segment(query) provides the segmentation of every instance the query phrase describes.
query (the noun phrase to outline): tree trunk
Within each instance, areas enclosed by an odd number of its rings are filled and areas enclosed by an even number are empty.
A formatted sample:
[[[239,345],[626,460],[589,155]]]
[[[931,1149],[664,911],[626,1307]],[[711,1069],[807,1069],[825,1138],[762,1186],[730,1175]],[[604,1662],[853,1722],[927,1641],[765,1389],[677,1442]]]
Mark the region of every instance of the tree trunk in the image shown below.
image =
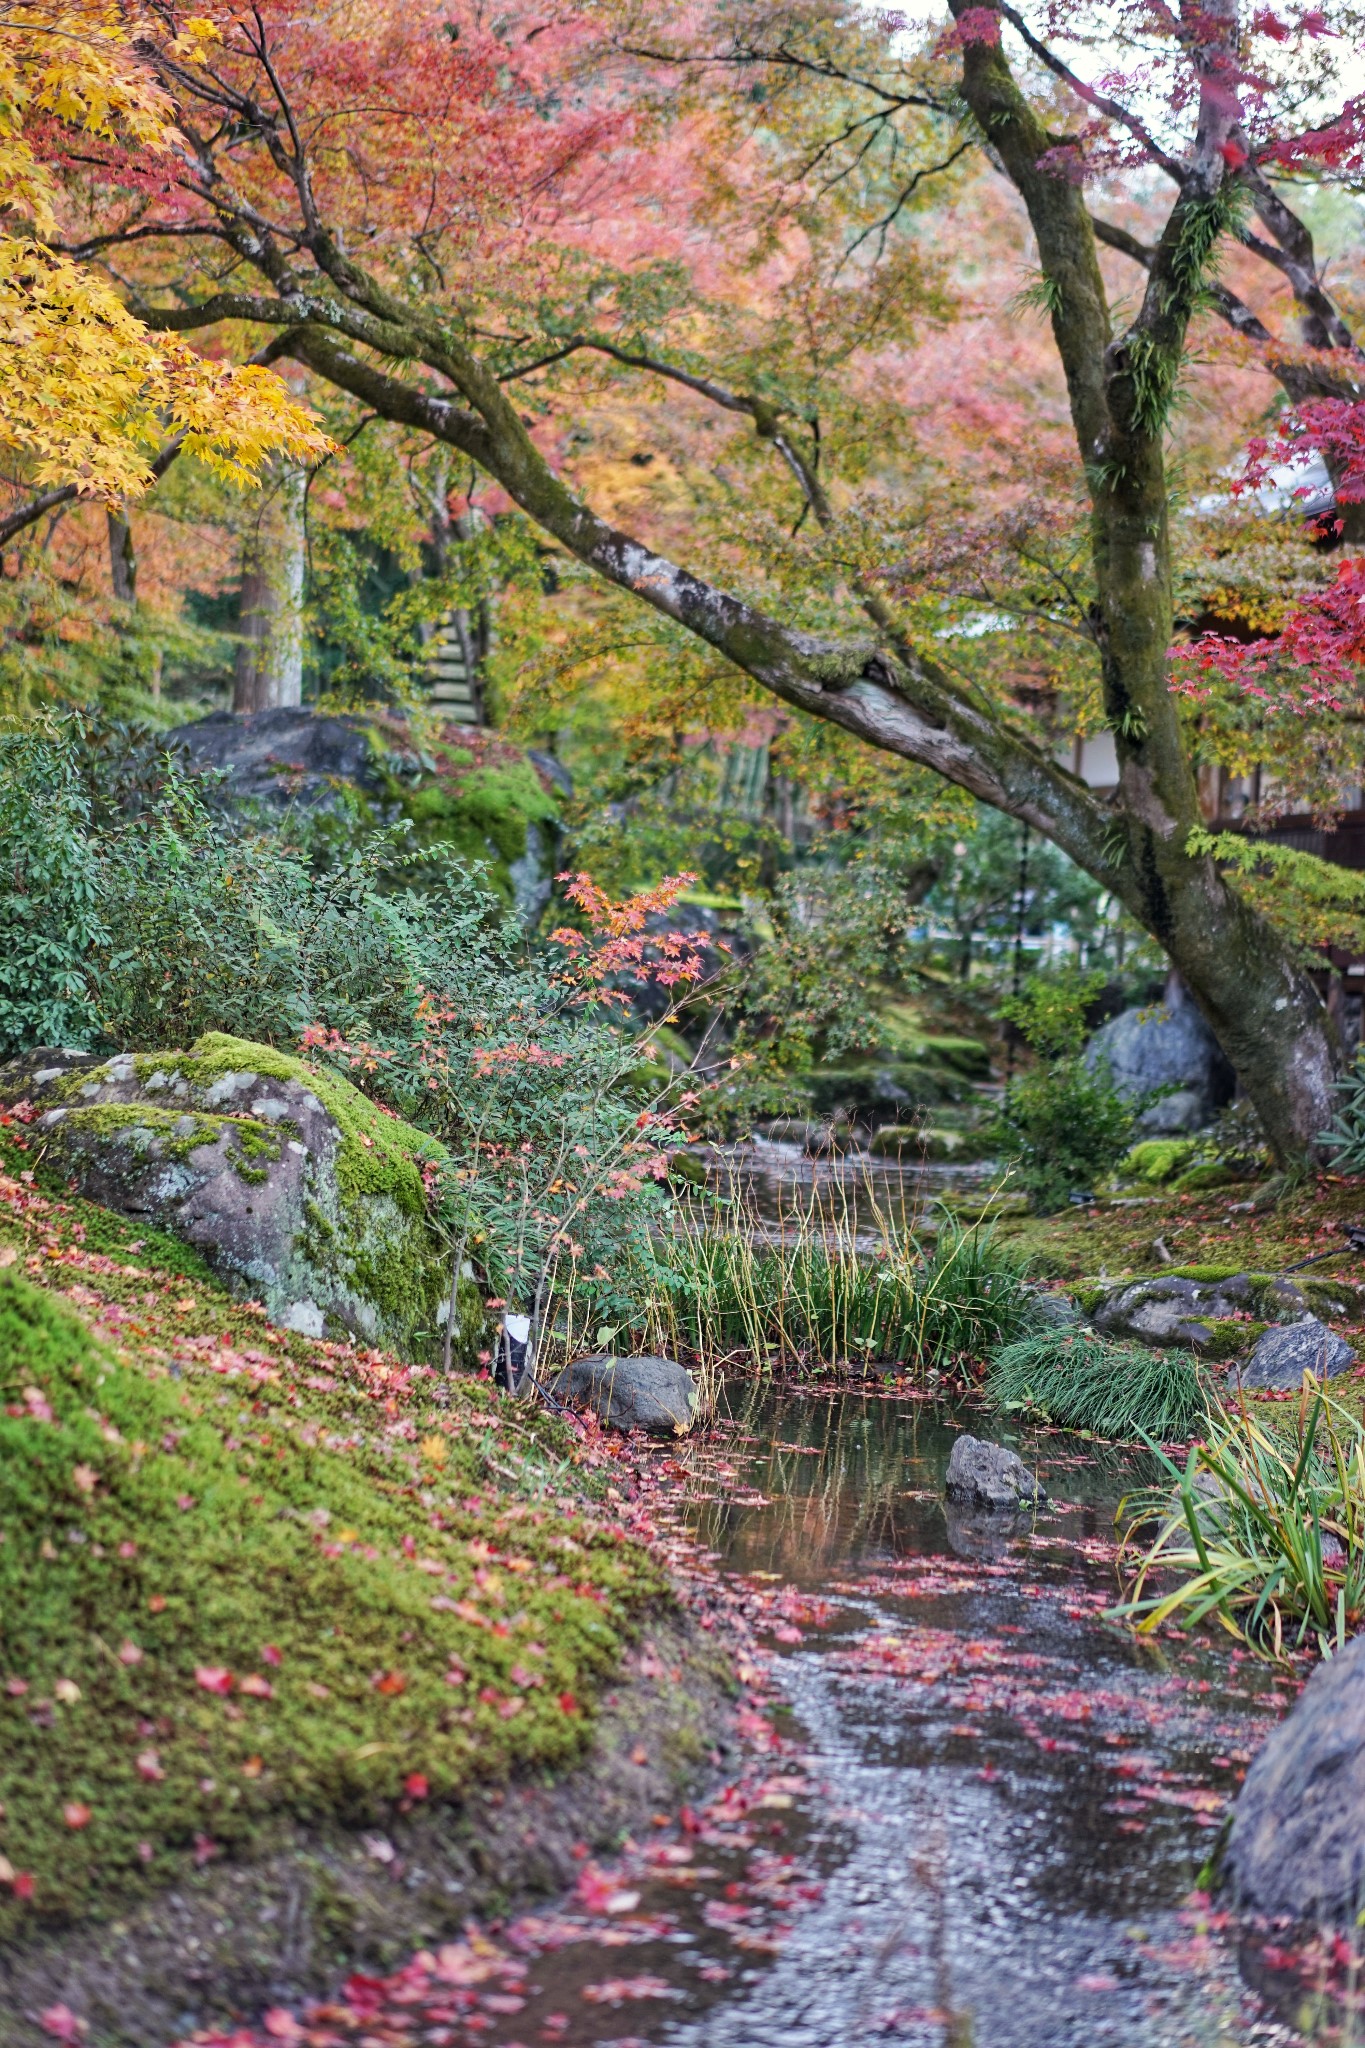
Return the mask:
[[[123,513],[110,509],[107,514],[107,528],[112,588],[114,597],[120,602],[131,605],[136,602],[137,563],[129,523]]]
[[[305,543],[302,471],[285,474],[269,492],[244,549],[239,599],[239,622],[232,709],[238,713],[300,705],[302,692]]]

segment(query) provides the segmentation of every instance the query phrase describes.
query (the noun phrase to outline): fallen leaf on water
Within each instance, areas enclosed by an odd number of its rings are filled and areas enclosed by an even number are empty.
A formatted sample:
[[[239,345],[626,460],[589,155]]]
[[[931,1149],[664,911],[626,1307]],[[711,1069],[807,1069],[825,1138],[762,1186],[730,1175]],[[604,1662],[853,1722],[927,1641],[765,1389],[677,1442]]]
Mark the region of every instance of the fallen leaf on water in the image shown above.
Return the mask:
[[[304,2030],[289,2012],[282,2008],[272,2008],[264,2015],[262,2024],[265,2032],[273,2039],[293,2043],[301,2042],[304,2038]]]
[[[77,2043],[85,2032],[85,2024],[64,2004],[56,2004],[39,2014],[39,2024],[43,2031],[52,2038],[61,2042]]]

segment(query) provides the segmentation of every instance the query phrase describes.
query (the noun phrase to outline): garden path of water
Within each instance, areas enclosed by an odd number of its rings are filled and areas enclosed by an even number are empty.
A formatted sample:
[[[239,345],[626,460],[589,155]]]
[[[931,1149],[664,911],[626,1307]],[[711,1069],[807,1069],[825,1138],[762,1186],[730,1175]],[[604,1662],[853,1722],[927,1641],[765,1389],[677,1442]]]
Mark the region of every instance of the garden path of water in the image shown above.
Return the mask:
[[[850,2048],[881,2041],[940,2048],[1248,2048],[1295,2039],[1260,2008],[1240,1977],[1230,1936],[1195,1887],[1246,1763],[1293,1694],[1293,1682],[1211,1636],[1140,1642],[1104,1617],[1115,1596],[1114,1510],[1126,1487],[1147,1476],[1137,1456],[1052,1433],[1014,1435],[1049,1490],[1048,1506],[1016,1524],[946,1508],[941,1490],[951,1443],[961,1426],[983,1428],[979,1408],[939,1406],[899,1388],[821,1393],[732,1387],[729,1419],[693,1442],[620,1462],[620,1498],[653,1525],[693,1584],[704,1627],[728,1615],[751,1633],[739,1665],[751,1762],[739,1781],[698,1809],[668,1817],[609,1869],[588,1863],[570,1900],[427,1956],[383,1984],[353,1979],[340,2008],[230,2036],[232,2043],[417,2043],[446,2048]]]

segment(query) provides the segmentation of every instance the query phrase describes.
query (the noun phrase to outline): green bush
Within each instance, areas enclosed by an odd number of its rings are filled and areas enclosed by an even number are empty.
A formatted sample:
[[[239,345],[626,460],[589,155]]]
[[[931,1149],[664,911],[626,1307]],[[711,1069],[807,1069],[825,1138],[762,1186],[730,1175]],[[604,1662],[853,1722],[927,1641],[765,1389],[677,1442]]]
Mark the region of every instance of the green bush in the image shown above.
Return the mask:
[[[1365,1051],[1361,1051],[1346,1074],[1336,1084],[1340,1105],[1333,1123],[1319,1135],[1319,1142],[1331,1149],[1331,1162],[1337,1171],[1350,1174],[1365,1173]]]
[[[1000,1106],[991,1136],[1001,1158],[1014,1162],[1018,1181],[1039,1213],[1050,1214],[1065,1206],[1072,1193],[1087,1192],[1122,1159],[1130,1144],[1134,1117],[1132,1105],[1116,1092],[1107,1073],[1089,1070],[1078,1056],[1045,1063],[1012,1082]]]
[[[1051,1213],[1064,1206],[1073,1193],[1086,1192],[1121,1161],[1131,1142],[1135,1107],[1117,1092],[1106,1067],[1088,1066],[1081,1055],[1086,1035],[1086,1012],[1104,979],[1103,973],[1087,974],[1066,970],[1058,974],[1032,977],[1020,995],[1001,1004],[1001,1016],[1018,1027],[1039,1063],[1008,1087],[990,1134],[1002,1157],[1015,1163],[1018,1180],[1039,1213]]]
[[[33,1045],[85,1047],[98,1029],[89,962],[107,937],[101,913],[89,800],[69,752],[45,739],[0,733],[0,1060]]]
[[[1355,1414],[1319,1390],[1310,1404],[1283,1411],[1270,1427],[1248,1408],[1218,1412],[1203,1441],[1192,1448],[1183,1469],[1163,1456],[1161,1481],[1122,1504],[1129,1518],[1122,1547],[1131,1571],[1120,1616],[1150,1633],[1171,1620],[1190,1627],[1214,1615],[1235,1635],[1277,1658],[1308,1645],[1328,1654],[1358,1632],[1365,1617],[1365,1426]],[[1148,1584],[1158,1573],[1165,1584],[1153,1593]]]
[[[997,1351],[989,1362],[987,1384],[991,1400],[1006,1410],[1036,1414],[1059,1426],[1114,1439],[1148,1438],[1154,1441],[1184,1441],[1206,1422],[1209,1398],[1195,1361],[1187,1354],[1118,1343],[1086,1330],[1049,1330],[1025,1337]]]

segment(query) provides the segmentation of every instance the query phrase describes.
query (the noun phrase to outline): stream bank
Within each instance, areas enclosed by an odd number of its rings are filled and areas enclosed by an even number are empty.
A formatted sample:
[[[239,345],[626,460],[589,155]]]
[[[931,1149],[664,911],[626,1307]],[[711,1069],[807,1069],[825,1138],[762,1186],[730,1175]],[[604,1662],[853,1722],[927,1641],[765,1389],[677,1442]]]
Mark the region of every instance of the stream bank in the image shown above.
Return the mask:
[[[980,1412],[891,1391],[815,1393],[732,1387],[730,1417],[707,1438],[663,1452],[621,1455],[622,1487],[677,1561],[702,1559],[712,1576],[709,1617],[753,1630],[762,1653],[739,1662],[749,1774],[706,1808],[663,1814],[608,1872],[590,1868],[557,1910],[479,1928],[458,1949],[415,1958],[405,1974],[263,2031],[196,2037],[205,2048],[372,2042],[520,2048],[541,2040],[594,2048],[847,2048],[883,2038],[923,2048],[1254,2048],[1295,2040],[1242,1979],[1233,1940],[1198,1887],[1249,1758],[1296,1693],[1295,1680],[1204,1636],[1139,1641],[1104,1618],[1115,1594],[1113,1512],[1121,1493],[1147,1475],[1144,1456],[1049,1433],[1008,1432],[1051,1496],[1040,1513],[1008,1521],[945,1511],[941,1485],[952,1441]]]

